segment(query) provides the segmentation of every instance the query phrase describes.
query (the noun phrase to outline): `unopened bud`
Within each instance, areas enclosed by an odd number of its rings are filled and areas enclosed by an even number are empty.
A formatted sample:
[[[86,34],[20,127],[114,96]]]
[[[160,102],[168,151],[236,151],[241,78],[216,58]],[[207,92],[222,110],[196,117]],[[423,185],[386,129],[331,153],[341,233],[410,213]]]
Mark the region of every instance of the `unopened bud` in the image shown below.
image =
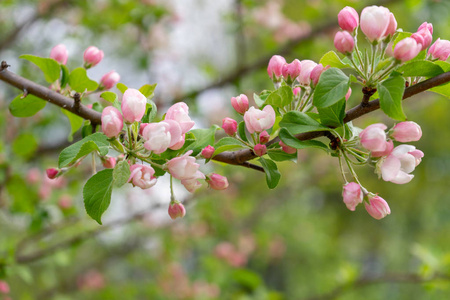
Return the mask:
[[[169,205],[168,212],[168,213],[171,218],[171,219],[182,218],[185,216],[186,212],[185,208],[182,203],[178,202],[173,202]]]
[[[208,146],[204,148],[201,152],[201,154],[204,158],[209,159],[211,158],[215,150],[211,145],[208,145]]]

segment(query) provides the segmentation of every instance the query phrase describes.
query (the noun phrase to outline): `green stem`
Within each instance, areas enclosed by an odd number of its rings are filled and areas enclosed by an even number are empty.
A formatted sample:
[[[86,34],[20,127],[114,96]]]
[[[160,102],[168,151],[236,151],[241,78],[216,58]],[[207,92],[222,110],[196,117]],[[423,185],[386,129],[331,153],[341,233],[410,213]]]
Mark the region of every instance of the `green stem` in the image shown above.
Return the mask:
[[[170,175],[170,187],[171,199],[171,203],[169,204],[172,204],[176,202],[176,201],[173,189],[173,177],[174,176]]]
[[[95,156],[93,152],[92,155],[92,164],[93,174],[94,176],[97,172],[96,171],[96,167]]]
[[[342,157],[341,152],[343,151],[339,151],[338,160],[339,158],[339,165],[342,177],[343,177],[345,184],[349,183],[348,182],[348,180],[347,180],[345,175],[345,171],[343,167],[342,161]]]

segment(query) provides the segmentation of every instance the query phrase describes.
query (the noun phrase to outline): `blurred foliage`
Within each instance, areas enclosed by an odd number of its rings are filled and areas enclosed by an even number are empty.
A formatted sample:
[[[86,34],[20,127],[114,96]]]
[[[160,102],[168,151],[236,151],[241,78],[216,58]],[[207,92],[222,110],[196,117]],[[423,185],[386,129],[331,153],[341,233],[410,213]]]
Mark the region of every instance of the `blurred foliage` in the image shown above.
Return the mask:
[[[59,109],[50,105],[31,118],[13,118],[6,108],[19,92],[0,82],[0,229],[0,276],[9,283],[13,299],[298,299],[327,294],[342,286],[335,295],[316,299],[445,299],[449,296],[450,256],[450,199],[448,187],[450,180],[450,117],[450,102],[442,97],[425,93],[407,101],[404,106],[407,116],[422,126],[423,139],[415,145],[426,154],[410,185],[396,185],[378,180],[372,170],[358,170],[364,184],[389,202],[393,214],[380,221],[373,220],[360,205],[354,213],[343,206],[341,194],[342,183],[336,160],[317,150],[300,151],[297,164],[285,162],[281,166],[282,179],[277,190],[267,190],[263,174],[237,167],[217,165],[217,169],[229,178],[231,188],[222,192],[202,188],[188,200],[187,217],[174,222],[165,217],[170,195],[162,193],[136,194],[126,189],[112,198],[119,207],[109,215],[113,225],[98,226],[85,215],[80,189],[92,171],[87,161],[57,181],[46,180],[44,169],[56,165],[58,153],[66,144],[71,125]],[[0,2],[0,60],[6,57],[14,62],[14,72],[44,85],[43,77],[34,67],[17,59],[22,54],[46,55],[62,35],[51,36],[53,26],[68,24],[63,34],[75,52],[70,57],[81,57],[84,49],[91,44],[103,44],[111,66],[117,69],[116,59],[126,61],[126,70],[118,70],[127,84],[127,76],[146,73],[154,61],[154,53],[161,51],[151,33],[154,26],[163,26],[168,32],[176,27],[177,16],[172,2],[144,0],[61,1],[57,0],[5,0]],[[244,53],[230,41],[230,48],[236,47],[236,53],[223,69],[201,57],[196,58],[202,65],[202,73],[212,82],[231,71],[240,63],[250,63],[264,55],[275,54],[303,29],[334,21],[339,10],[347,4],[360,9],[374,1],[291,0],[279,1],[230,1],[231,5],[242,4],[242,21],[231,9],[222,17],[231,37],[245,38]],[[446,1],[408,1],[389,1],[387,5],[405,30],[414,31],[424,20],[434,24],[434,37],[449,38],[450,4]],[[333,32],[322,34],[296,46],[285,58],[289,61],[295,58],[317,60],[332,48]],[[257,70],[234,81],[231,90],[250,94],[268,87],[270,83],[264,70]],[[376,278],[387,274],[416,274],[427,283],[395,281],[395,275],[385,282],[365,284],[357,280]],[[265,25],[257,14],[273,13],[278,8],[287,28]],[[376,122],[394,123],[377,112],[355,122],[360,127]],[[205,129],[216,116],[204,112],[198,116]],[[156,204],[145,210],[134,207],[139,202]],[[219,91],[222,101],[229,101],[227,88]],[[37,28],[45,29],[39,37],[27,35]],[[156,81],[151,78],[150,82],[132,82],[135,87]],[[356,104],[359,96],[354,92],[350,103]],[[189,4],[201,7],[205,1],[193,1]],[[13,30],[30,21],[18,34]],[[189,91],[181,88],[172,97]],[[200,112],[203,104],[199,99],[196,111]],[[448,277],[434,278],[440,274]]]

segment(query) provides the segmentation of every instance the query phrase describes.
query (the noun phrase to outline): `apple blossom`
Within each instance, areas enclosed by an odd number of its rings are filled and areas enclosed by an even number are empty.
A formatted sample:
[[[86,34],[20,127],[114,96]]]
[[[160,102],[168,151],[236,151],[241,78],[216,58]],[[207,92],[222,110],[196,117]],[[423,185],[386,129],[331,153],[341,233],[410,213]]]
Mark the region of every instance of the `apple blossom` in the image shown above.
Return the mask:
[[[143,189],[147,189],[155,185],[157,180],[158,179],[154,176],[155,170],[150,166],[139,164],[135,164],[131,166],[130,167],[130,171],[131,173],[129,177],[128,182],[130,182],[135,186],[137,186]]]
[[[314,61],[310,60],[302,60],[301,63],[301,70],[300,74],[297,79],[301,85],[308,86],[309,86],[310,82],[310,76],[311,72],[317,64]]]
[[[229,184],[228,185],[228,181],[226,177],[215,173],[211,173],[213,174],[209,174],[206,178],[206,180],[211,188],[217,190],[223,190],[227,188]]]
[[[152,151],[157,154],[159,154],[167,150],[167,148],[172,147],[181,141],[182,139],[181,129],[178,123],[172,120],[166,120],[156,123],[151,123],[146,126],[143,131],[142,136],[145,141],[144,146],[147,150]]]
[[[379,168],[378,172],[380,172],[383,180],[392,182],[398,184],[404,184],[410,182],[414,176],[410,174],[421,161],[421,159],[424,155],[422,151],[418,150],[413,146],[409,145],[401,145],[394,148],[390,155],[385,158],[380,160],[378,168]]]
[[[67,63],[68,57],[68,52],[66,46],[63,44],[58,44],[52,48],[50,54],[50,58],[52,58],[56,60],[58,62],[64,65]]]
[[[363,197],[363,193],[361,189],[360,185],[355,182],[349,182],[351,183],[347,183],[343,188],[343,190],[342,197],[343,195],[343,200],[349,210],[354,211],[356,207],[359,203],[362,203]]]
[[[191,179],[197,177],[198,177],[198,170],[200,165],[196,163],[196,159],[190,155],[193,151],[189,149],[184,155],[177,157],[171,159],[166,165],[169,173],[174,177],[181,180],[187,179]]]
[[[389,23],[385,32],[384,37],[388,37],[388,36],[392,37],[396,32],[397,28],[397,22],[394,15],[391,13],[390,12],[389,19]]]
[[[354,39],[352,35],[346,31],[340,31],[336,33],[334,40],[334,45],[337,50],[342,53],[346,55],[348,55],[352,52],[353,52],[355,45]]]
[[[378,41],[386,35],[386,32],[391,22],[391,18],[390,11],[386,7],[378,6],[369,6],[364,8],[361,14],[360,23],[360,27],[362,31],[366,36],[370,42]]]
[[[387,140],[385,143],[385,149],[381,151],[372,151],[371,154],[372,157],[377,157],[388,156],[392,151],[394,147],[393,141],[391,140]]]
[[[99,50],[98,48],[94,46],[89,46],[85,51],[83,56],[85,65],[85,68],[89,68],[94,66],[96,65],[103,59],[104,55],[103,51]]]
[[[275,55],[270,59],[267,70],[269,76],[273,81],[277,82],[281,79],[283,66],[286,64],[286,60],[281,56],[277,55]]]
[[[232,136],[234,136],[237,130],[237,121],[233,119],[227,117],[222,120],[222,127],[227,135]]]
[[[198,171],[197,170],[194,177],[187,179],[185,179],[181,180],[181,183],[186,189],[187,190],[192,193],[196,190],[202,186],[202,184],[197,180],[200,179],[204,179],[206,178],[204,174],[202,172]]]
[[[297,59],[295,59],[289,64],[286,63],[282,68],[282,75],[287,82],[290,83],[296,79],[300,74],[301,70],[301,62]]]
[[[377,195],[376,195],[372,197],[369,197],[368,202],[370,203],[365,202],[365,207],[367,212],[374,218],[378,220],[383,218],[389,214],[391,213],[390,209],[388,204],[384,199]]]
[[[100,81],[100,88],[109,89],[110,89],[116,85],[119,81],[120,79],[120,75],[116,72],[113,70],[103,75]]]
[[[271,105],[267,105],[261,110],[257,109],[252,106],[244,115],[244,119],[247,130],[251,133],[257,132],[259,133],[267,129],[269,129],[274,125],[275,121],[275,111]]]
[[[213,156],[215,150],[213,146],[209,145],[208,146],[203,149],[202,148],[201,154],[204,158],[209,159]]]
[[[253,150],[256,155],[261,157],[262,156],[265,154],[266,154],[267,150],[266,146],[262,144],[258,144],[256,145],[255,145]]]
[[[428,55],[431,55],[432,60],[440,59],[438,60],[446,61],[450,55],[450,41],[446,40],[441,40],[439,37],[431,46],[428,51]]]
[[[418,55],[422,48],[422,44],[417,44],[416,40],[410,37],[408,37],[398,42],[394,48],[394,58],[402,62],[408,61],[413,59],[414,58]]]
[[[265,144],[266,143],[270,140],[270,136],[267,131],[265,131],[265,130],[261,132],[259,137],[259,141],[261,144]]]
[[[297,152],[297,149],[289,146],[285,144],[281,141],[280,140],[279,144],[284,152],[288,154],[293,154]]]
[[[352,32],[358,27],[359,23],[359,16],[355,9],[351,7],[347,6],[346,5],[338,14],[338,22],[340,27],[344,30],[350,32]]]
[[[121,107],[123,115],[124,120],[127,122],[132,123],[136,121],[140,121],[145,113],[146,109],[147,99],[139,90],[130,88],[125,91],[123,95]]]
[[[51,179],[55,179],[56,177],[60,172],[60,170],[53,168],[48,168],[47,170],[46,168],[46,173],[48,178]]]
[[[249,106],[249,102],[248,98],[245,94],[241,94],[240,96],[234,97],[231,98],[231,104],[236,111],[237,112],[240,114],[243,114],[248,110]]]
[[[310,74],[311,84],[313,86],[317,85],[318,82],[322,73],[326,70],[330,68],[329,67],[328,64],[325,68],[322,64],[317,64],[312,70]]]
[[[381,123],[377,123],[368,126],[359,134],[361,145],[365,148],[371,151],[384,151],[386,148],[386,135],[385,131],[387,128],[387,126]]]
[[[185,216],[186,212],[185,208],[182,203],[178,202],[174,202],[170,204],[168,209],[168,213],[171,219],[182,218]]]
[[[393,127],[391,137],[400,142],[409,142],[416,141],[420,140],[420,139],[422,135],[421,127],[416,123],[412,121],[406,121],[397,124]]]
[[[108,106],[103,109],[101,118],[102,124],[102,130],[105,135],[110,138],[116,137],[119,135],[123,128],[123,119],[121,114],[119,110],[116,108],[112,106]]]
[[[181,130],[183,134],[189,131],[195,124],[195,122],[191,120],[191,119],[188,114],[189,114],[189,108],[187,104],[183,102],[178,102],[171,106],[168,110],[165,117],[165,120],[173,120],[179,123]]]

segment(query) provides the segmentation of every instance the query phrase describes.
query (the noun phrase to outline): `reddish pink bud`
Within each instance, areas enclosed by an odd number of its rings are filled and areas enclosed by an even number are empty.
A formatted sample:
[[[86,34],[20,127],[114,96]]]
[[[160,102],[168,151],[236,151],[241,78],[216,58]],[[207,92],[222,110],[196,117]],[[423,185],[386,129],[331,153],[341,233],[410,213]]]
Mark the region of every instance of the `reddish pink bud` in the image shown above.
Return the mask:
[[[0,280],[0,293],[4,294],[8,294],[10,292],[10,288],[8,283],[6,281],[2,280]]]
[[[418,55],[422,48],[421,44],[417,44],[416,40],[412,38],[408,37],[404,39],[397,43],[394,49],[394,58],[402,62],[408,61],[413,59],[414,58]]]
[[[214,153],[215,150],[213,146],[209,145],[208,146],[204,148],[201,152],[201,154],[204,158],[209,159],[211,158]]]
[[[112,106],[108,106],[103,109],[101,118],[102,124],[102,130],[105,135],[110,138],[112,138],[118,136],[122,130],[123,126],[123,121],[122,116],[119,110]]]
[[[352,35],[346,31],[341,32],[341,31],[336,33],[334,40],[334,45],[337,50],[342,53],[346,55],[348,55],[352,52],[353,52],[355,44],[354,43],[354,39]]]
[[[234,97],[231,98],[231,104],[236,111],[240,114],[244,114],[248,109],[249,107],[249,103],[248,98],[245,94],[241,94],[240,96]]]
[[[293,90],[294,96],[298,96],[301,91],[301,88],[299,87],[295,87]]]
[[[419,31],[423,29],[428,29],[428,30],[432,35],[433,33],[433,27],[432,23],[429,23],[425,22],[423,23],[419,26],[418,31]]]
[[[84,58],[85,68],[89,68],[94,66],[98,64],[103,58],[104,54],[103,51],[99,50],[98,48],[94,46],[91,46],[87,48],[84,53]]]
[[[275,111],[271,105],[267,105],[261,110],[257,109],[252,106],[244,115],[244,119],[247,130],[251,133],[255,132],[259,133],[267,129],[269,129],[274,125],[275,121]]]
[[[217,190],[223,190],[227,188],[229,184],[227,178],[218,174],[214,173],[210,174],[206,177],[206,180],[211,188]]]
[[[186,212],[185,208],[182,203],[178,202],[174,202],[170,204],[168,209],[168,213],[171,219],[182,218],[185,216]]]
[[[258,144],[254,146],[254,152],[256,155],[260,157],[264,155],[265,153],[266,155],[267,150],[266,146],[262,144]]]
[[[368,126],[359,134],[361,145],[365,148],[371,151],[385,151],[386,147],[386,135],[385,131],[387,128],[387,126],[381,123],[377,123]]]
[[[259,139],[261,144],[265,144],[266,143],[270,140],[270,136],[267,131],[263,131],[260,133],[260,137]]]
[[[50,54],[50,58],[52,58],[56,60],[58,62],[64,65],[67,63],[68,57],[68,52],[64,44],[58,44],[52,48]]]
[[[441,40],[439,37],[433,44],[430,48],[428,52],[428,56],[429,54],[433,60],[440,59],[438,60],[446,61],[448,58],[450,54],[450,41],[446,40]]]
[[[369,203],[365,202],[365,207],[368,213],[374,218],[378,220],[383,218],[389,214],[391,213],[390,209],[387,202],[382,198],[377,195],[370,198],[368,199]]]
[[[106,89],[110,89],[116,85],[119,81],[120,80],[120,76],[117,72],[113,71],[110,71],[103,76],[100,81],[100,86]]]
[[[131,182],[134,186],[138,186],[142,189],[147,189],[155,185],[158,179],[154,176],[155,170],[150,166],[139,164],[135,164],[130,167],[130,171],[131,173],[128,182]]]
[[[343,200],[349,210],[354,211],[356,207],[359,203],[362,203],[363,198],[363,194],[359,184],[358,184],[354,182],[351,182],[346,184],[343,188]]]
[[[417,43],[422,45],[421,50],[421,51],[424,50],[430,46],[432,42],[432,35],[430,31],[426,28],[424,28],[422,29],[411,35],[412,36],[410,37],[415,39]]]
[[[277,82],[281,79],[283,66],[286,64],[286,60],[281,56],[277,55],[275,55],[270,59],[267,70],[269,76],[272,80]]]
[[[381,6],[371,6],[364,8],[361,14],[360,25],[361,30],[366,36],[370,42],[378,41],[385,36],[385,34],[391,21],[391,17],[389,9]]]
[[[350,97],[352,93],[352,89],[349,87],[348,91],[345,96],[346,101],[348,101],[348,100]]]
[[[311,72],[317,64],[313,61],[309,60],[305,60],[301,61],[301,70],[300,74],[297,79],[301,85],[305,86],[309,86],[310,82],[310,76]]]
[[[390,155],[393,150],[394,146],[393,141],[391,140],[389,140],[385,142],[385,150],[381,151],[372,151],[371,154],[372,157],[381,157]]]
[[[281,141],[280,140],[279,144],[284,152],[288,154],[293,154],[297,152],[297,149],[292,147],[288,146]]]
[[[326,70],[329,69],[329,66],[323,67],[323,65],[321,64],[319,64],[315,66],[311,72],[310,76],[311,82],[311,86],[313,86],[317,85],[318,82],[322,73]]]
[[[223,119],[222,128],[224,129],[225,133],[229,135],[230,136],[234,136],[237,130],[237,121],[228,117]]]
[[[48,168],[50,169],[46,169],[46,173],[48,178],[51,179],[55,179],[58,174],[59,174],[60,170],[53,168]]]
[[[421,127],[416,123],[412,121],[407,121],[396,124],[393,128],[391,136],[396,140],[400,142],[409,142],[416,141],[420,140],[420,139],[422,135]]]
[[[147,99],[139,90],[130,88],[124,92],[121,106],[123,115],[123,119],[127,122],[132,123],[136,121],[140,121],[145,113],[146,109]]]
[[[287,82],[291,82],[295,80],[300,74],[301,70],[301,62],[297,59],[296,59],[289,64],[286,63],[283,67],[282,70],[282,74],[284,78]]]
[[[168,110],[166,114],[165,120],[173,120],[179,123],[181,130],[183,134],[189,131],[195,124],[196,123],[190,119],[189,114],[189,108],[187,104],[183,102],[178,102],[171,106]]]
[[[391,13],[390,12],[389,18],[389,22],[388,26],[384,35],[384,37],[388,37],[388,36],[392,37],[396,32],[397,28],[397,22],[393,14]]]
[[[116,158],[107,156],[106,157],[102,159],[102,164],[105,168],[109,168],[111,169],[115,167],[116,163]]]
[[[350,32],[352,32],[358,27],[359,23],[359,16],[355,9],[351,7],[347,6],[341,10],[338,15],[338,22],[340,27],[344,30]]]

